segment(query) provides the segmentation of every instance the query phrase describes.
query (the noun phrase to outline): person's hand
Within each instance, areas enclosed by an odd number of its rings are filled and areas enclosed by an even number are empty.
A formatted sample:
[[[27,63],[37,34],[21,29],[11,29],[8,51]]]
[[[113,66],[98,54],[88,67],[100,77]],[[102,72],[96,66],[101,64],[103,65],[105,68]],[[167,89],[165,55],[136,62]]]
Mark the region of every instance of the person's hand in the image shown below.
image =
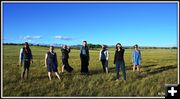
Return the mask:
[[[33,60],[31,60],[31,64],[33,64]]]
[[[67,46],[67,49],[70,49],[70,46]]]
[[[18,65],[17,63],[18,68],[20,66],[22,66],[22,61],[20,61]]]

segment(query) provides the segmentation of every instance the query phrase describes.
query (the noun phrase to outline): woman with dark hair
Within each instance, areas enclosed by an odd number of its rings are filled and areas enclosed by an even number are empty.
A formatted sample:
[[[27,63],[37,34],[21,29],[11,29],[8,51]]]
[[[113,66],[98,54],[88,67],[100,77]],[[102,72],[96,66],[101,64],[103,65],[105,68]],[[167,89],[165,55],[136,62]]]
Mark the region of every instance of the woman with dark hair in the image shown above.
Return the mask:
[[[121,44],[119,43],[116,44],[116,49],[114,57],[114,63],[116,66],[116,75],[117,81],[118,81],[120,77],[119,73],[120,69],[120,67],[123,73],[124,82],[126,79],[126,72],[125,68],[124,55],[124,51],[125,51]]]
[[[54,47],[52,46],[50,46],[49,51],[46,53],[45,58],[45,67],[47,67],[49,80],[51,80],[51,76],[52,70],[58,78],[59,80],[60,78],[60,77],[58,73],[57,66],[58,68],[57,56],[55,52],[54,51]]]
[[[62,64],[63,62],[62,71],[63,74],[64,70],[64,69],[69,72],[72,72],[73,70],[73,68],[69,65],[68,60],[70,51],[70,47],[66,45],[64,45],[62,49],[61,47],[62,57]]]
[[[32,58],[33,60],[31,49],[30,50],[28,42],[25,42],[24,47],[20,49],[20,62],[19,60],[20,64],[19,62],[20,66],[22,66],[22,68],[21,79],[24,80],[25,78],[25,72],[26,74],[26,79],[28,79],[29,73],[29,68],[31,63],[32,65],[33,61]]]
[[[136,67],[137,67],[137,71],[140,72],[140,64],[142,59],[141,58],[141,53],[139,49],[138,50],[138,46],[137,43],[134,47],[134,49],[132,53],[132,60],[133,66],[133,70],[134,72]]]
[[[81,74],[83,74],[88,75],[89,71],[88,67],[89,63],[89,50],[87,44],[86,40],[85,42],[84,40],[83,42],[82,46],[83,45],[80,49],[80,53],[81,65]]]
[[[103,67],[103,71],[107,73],[108,73],[108,58],[109,54],[108,56],[108,50],[106,45],[102,45],[102,49],[100,51],[99,55],[99,59],[101,62]]]

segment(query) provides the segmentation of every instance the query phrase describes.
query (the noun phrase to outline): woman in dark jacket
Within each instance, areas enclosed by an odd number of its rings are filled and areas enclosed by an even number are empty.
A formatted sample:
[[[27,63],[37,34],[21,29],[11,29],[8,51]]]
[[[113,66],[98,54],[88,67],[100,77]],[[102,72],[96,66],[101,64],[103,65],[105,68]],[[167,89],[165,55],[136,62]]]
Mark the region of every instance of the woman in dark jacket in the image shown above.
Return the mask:
[[[59,80],[60,78],[60,77],[58,73],[57,66],[58,68],[57,56],[55,52],[54,51],[54,47],[52,46],[50,46],[49,51],[46,53],[45,58],[45,67],[47,67],[49,80],[51,80],[51,74],[53,71],[58,78]]]
[[[70,47],[66,45],[65,44],[61,50],[62,54],[62,64],[63,62],[62,71],[63,74],[64,70],[64,69],[68,71],[68,72],[72,72],[73,68],[69,65],[68,60],[70,51]]]
[[[23,80],[26,78],[24,77],[26,72],[27,75],[26,77],[28,80],[29,72],[30,63],[31,65],[33,62],[32,58],[33,59],[31,50],[29,46],[28,42],[25,42],[24,46],[25,47],[21,48],[20,53],[20,64],[22,67],[21,79]]]
[[[119,78],[120,74],[119,76],[120,67],[123,73],[124,79],[125,81],[126,79],[126,72],[125,68],[124,55],[124,51],[125,51],[121,45],[122,44],[118,43],[116,45],[116,49],[114,57],[114,63],[116,66],[116,70],[117,80],[119,80],[120,76]]]
[[[83,45],[80,49],[80,53],[81,65],[81,74],[85,75],[83,74],[88,75],[89,73],[89,69],[88,68],[90,56],[89,58],[89,50],[87,44],[87,42],[85,41],[83,41]]]

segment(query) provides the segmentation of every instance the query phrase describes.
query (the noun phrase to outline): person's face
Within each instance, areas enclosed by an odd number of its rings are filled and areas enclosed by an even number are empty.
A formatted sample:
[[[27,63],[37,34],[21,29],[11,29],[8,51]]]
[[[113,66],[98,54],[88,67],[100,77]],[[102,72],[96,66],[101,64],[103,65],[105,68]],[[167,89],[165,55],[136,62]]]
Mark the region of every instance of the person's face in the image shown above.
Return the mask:
[[[138,50],[138,47],[135,47],[135,50]]]
[[[104,49],[104,45],[102,45],[102,49]]]
[[[68,46],[64,45],[63,48],[66,49],[67,47]]]
[[[83,46],[86,46],[86,42],[83,42]]]
[[[54,50],[53,46],[52,48],[51,46],[49,50],[52,52]]]
[[[120,49],[120,45],[118,43],[117,48]]]
[[[27,48],[27,45],[24,45],[25,48]]]

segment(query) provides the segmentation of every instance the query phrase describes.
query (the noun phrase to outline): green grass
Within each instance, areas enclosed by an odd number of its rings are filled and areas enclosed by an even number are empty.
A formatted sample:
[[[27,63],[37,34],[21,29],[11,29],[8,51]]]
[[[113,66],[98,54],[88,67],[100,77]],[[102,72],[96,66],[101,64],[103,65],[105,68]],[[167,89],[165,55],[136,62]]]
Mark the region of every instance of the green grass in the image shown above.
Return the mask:
[[[121,81],[115,81],[115,68],[113,63],[114,53],[114,49],[109,49],[109,69],[110,73],[107,74],[103,73],[101,63],[98,59],[99,55],[99,51],[94,50],[90,50],[90,66],[89,64],[90,76],[84,76],[80,75],[80,63],[79,50],[71,50],[69,62],[74,69],[74,70],[71,74],[66,72],[61,76],[62,80],[58,80],[54,74],[50,82],[47,75],[47,70],[44,66],[44,60],[45,54],[49,49],[46,47],[38,47],[32,46],[31,49],[33,54],[34,62],[30,68],[30,79],[23,81],[20,80],[21,71],[21,67],[17,67],[18,62],[19,58],[19,51],[21,46],[4,45],[3,48],[3,96],[158,96],[158,93],[161,93],[165,91],[164,85],[167,84],[177,83],[177,49],[141,49],[142,57],[142,64],[141,68],[142,72],[140,74],[132,72],[131,55],[132,49],[125,49],[125,61],[127,77],[127,81],[123,83],[122,76],[122,72],[120,72]],[[57,53],[58,59],[59,71],[62,65],[60,49],[55,47],[55,52]]]

